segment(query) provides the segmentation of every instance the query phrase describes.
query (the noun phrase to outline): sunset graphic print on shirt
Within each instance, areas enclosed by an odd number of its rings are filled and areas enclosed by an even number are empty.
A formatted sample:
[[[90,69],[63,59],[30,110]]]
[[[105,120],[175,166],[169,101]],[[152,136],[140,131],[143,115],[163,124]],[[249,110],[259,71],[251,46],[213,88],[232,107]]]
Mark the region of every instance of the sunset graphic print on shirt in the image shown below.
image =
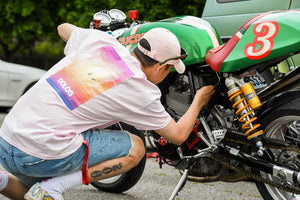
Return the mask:
[[[72,110],[108,89],[119,83],[124,80],[134,75],[132,71],[128,67],[125,62],[121,60],[121,59],[113,47],[109,46],[105,46],[87,54],[76,59],[69,65],[47,78],[47,82],[51,85],[58,94],[69,109]]]

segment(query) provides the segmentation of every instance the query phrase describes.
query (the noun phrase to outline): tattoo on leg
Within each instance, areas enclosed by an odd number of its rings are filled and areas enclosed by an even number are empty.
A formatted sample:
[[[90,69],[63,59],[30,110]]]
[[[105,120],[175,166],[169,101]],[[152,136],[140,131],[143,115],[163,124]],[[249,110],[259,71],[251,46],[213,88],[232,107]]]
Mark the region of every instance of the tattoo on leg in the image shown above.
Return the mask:
[[[119,165],[114,165],[111,167],[106,167],[101,170],[102,171],[96,170],[91,173],[91,177],[96,178],[102,176],[102,174],[109,174],[114,171],[120,170],[123,166],[122,167],[122,163],[117,164]]]

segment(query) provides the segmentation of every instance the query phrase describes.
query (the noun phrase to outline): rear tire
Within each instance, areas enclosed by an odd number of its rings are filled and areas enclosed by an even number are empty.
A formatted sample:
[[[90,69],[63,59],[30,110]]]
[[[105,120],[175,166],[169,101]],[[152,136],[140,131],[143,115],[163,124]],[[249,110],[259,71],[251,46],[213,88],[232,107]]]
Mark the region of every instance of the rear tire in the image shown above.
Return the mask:
[[[112,193],[121,193],[129,189],[135,185],[138,182],[142,175],[145,167],[146,159],[146,155],[144,155],[144,156],[138,165],[127,172],[115,177],[110,178],[98,181],[99,182],[92,182],[91,185],[92,185],[99,190]],[[121,125],[122,126],[116,129],[121,129],[126,130],[131,133],[138,136],[143,140],[143,141],[145,145],[145,140],[144,133],[139,131],[132,126],[128,125],[129,124],[120,123]]]
[[[262,119],[262,123],[264,130],[265,137],[280,139],[284,140],[289,145],[300,149],[300,144],[299,140],[300,136],[300,110],[288,110],[284,109],[282,110],[276,110],[270,113]],[[300,200],[300,195],[293,196],[293,194],[268,185],[261,182],[256,182],[256,185],[263,198],[266,200]],[[300,156],[292,151],[280,151],[276,149],[270,149],[273,154],[280,164],[286,166],[287,168],[291,167],[296,170],[300,171]],[[265,178],[270,179],[274,181],[280,181],[279,179],[266,173],[262,172],[256,172],[256,174]]]

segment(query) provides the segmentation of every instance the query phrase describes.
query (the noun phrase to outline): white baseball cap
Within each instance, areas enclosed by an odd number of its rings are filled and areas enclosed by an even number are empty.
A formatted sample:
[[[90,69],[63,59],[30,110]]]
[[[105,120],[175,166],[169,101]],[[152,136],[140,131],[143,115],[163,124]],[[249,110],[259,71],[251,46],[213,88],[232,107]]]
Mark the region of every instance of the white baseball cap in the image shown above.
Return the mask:
[[[186,51],[182,48],[181,47],[179,42],[177,38],[172,32],[167,29],[163,28],[153,28],[143,35],[138,44],[138,49],[143,53],[153,59],[161,63],[162,64],[166,63],[174,66],[177,72],[181,74],[185,72],[185,66],[183,62],[181,61],[184,60],[187,56],[187,55]],[[149,45],[150,45],[150,49],[147,49],[140,44],[140,41],[142,41],[142,39],[146,39]]]

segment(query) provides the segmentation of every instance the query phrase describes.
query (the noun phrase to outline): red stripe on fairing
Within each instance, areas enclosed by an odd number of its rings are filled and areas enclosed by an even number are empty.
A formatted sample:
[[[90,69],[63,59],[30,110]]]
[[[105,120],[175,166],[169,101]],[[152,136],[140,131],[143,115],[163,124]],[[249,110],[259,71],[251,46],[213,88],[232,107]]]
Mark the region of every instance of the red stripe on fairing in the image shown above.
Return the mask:
[[[133,34],[131,31],[131,35],[136,35],[140,26],[141,25],[136,25],[138,26],[133,27],[132,31],[136,30],[135,31]],[[133,46],[135,44],[132,43],[129,49],[130,50]],[[138,42],[138,41],[137,40],[137,42]]]
[[[267,12],[254,17],[249,20],[235,33],[227,43],[221,46],[209,50],[205,57],[206,62],[207,62],[214,71],[219,72],[224,61],[228,56],[232,50],[236,45],[240,39],[237,35],[240,30],[242,29],[247,30],[254,22],[271,13],[276,11],[269,11],[271,12]]]

